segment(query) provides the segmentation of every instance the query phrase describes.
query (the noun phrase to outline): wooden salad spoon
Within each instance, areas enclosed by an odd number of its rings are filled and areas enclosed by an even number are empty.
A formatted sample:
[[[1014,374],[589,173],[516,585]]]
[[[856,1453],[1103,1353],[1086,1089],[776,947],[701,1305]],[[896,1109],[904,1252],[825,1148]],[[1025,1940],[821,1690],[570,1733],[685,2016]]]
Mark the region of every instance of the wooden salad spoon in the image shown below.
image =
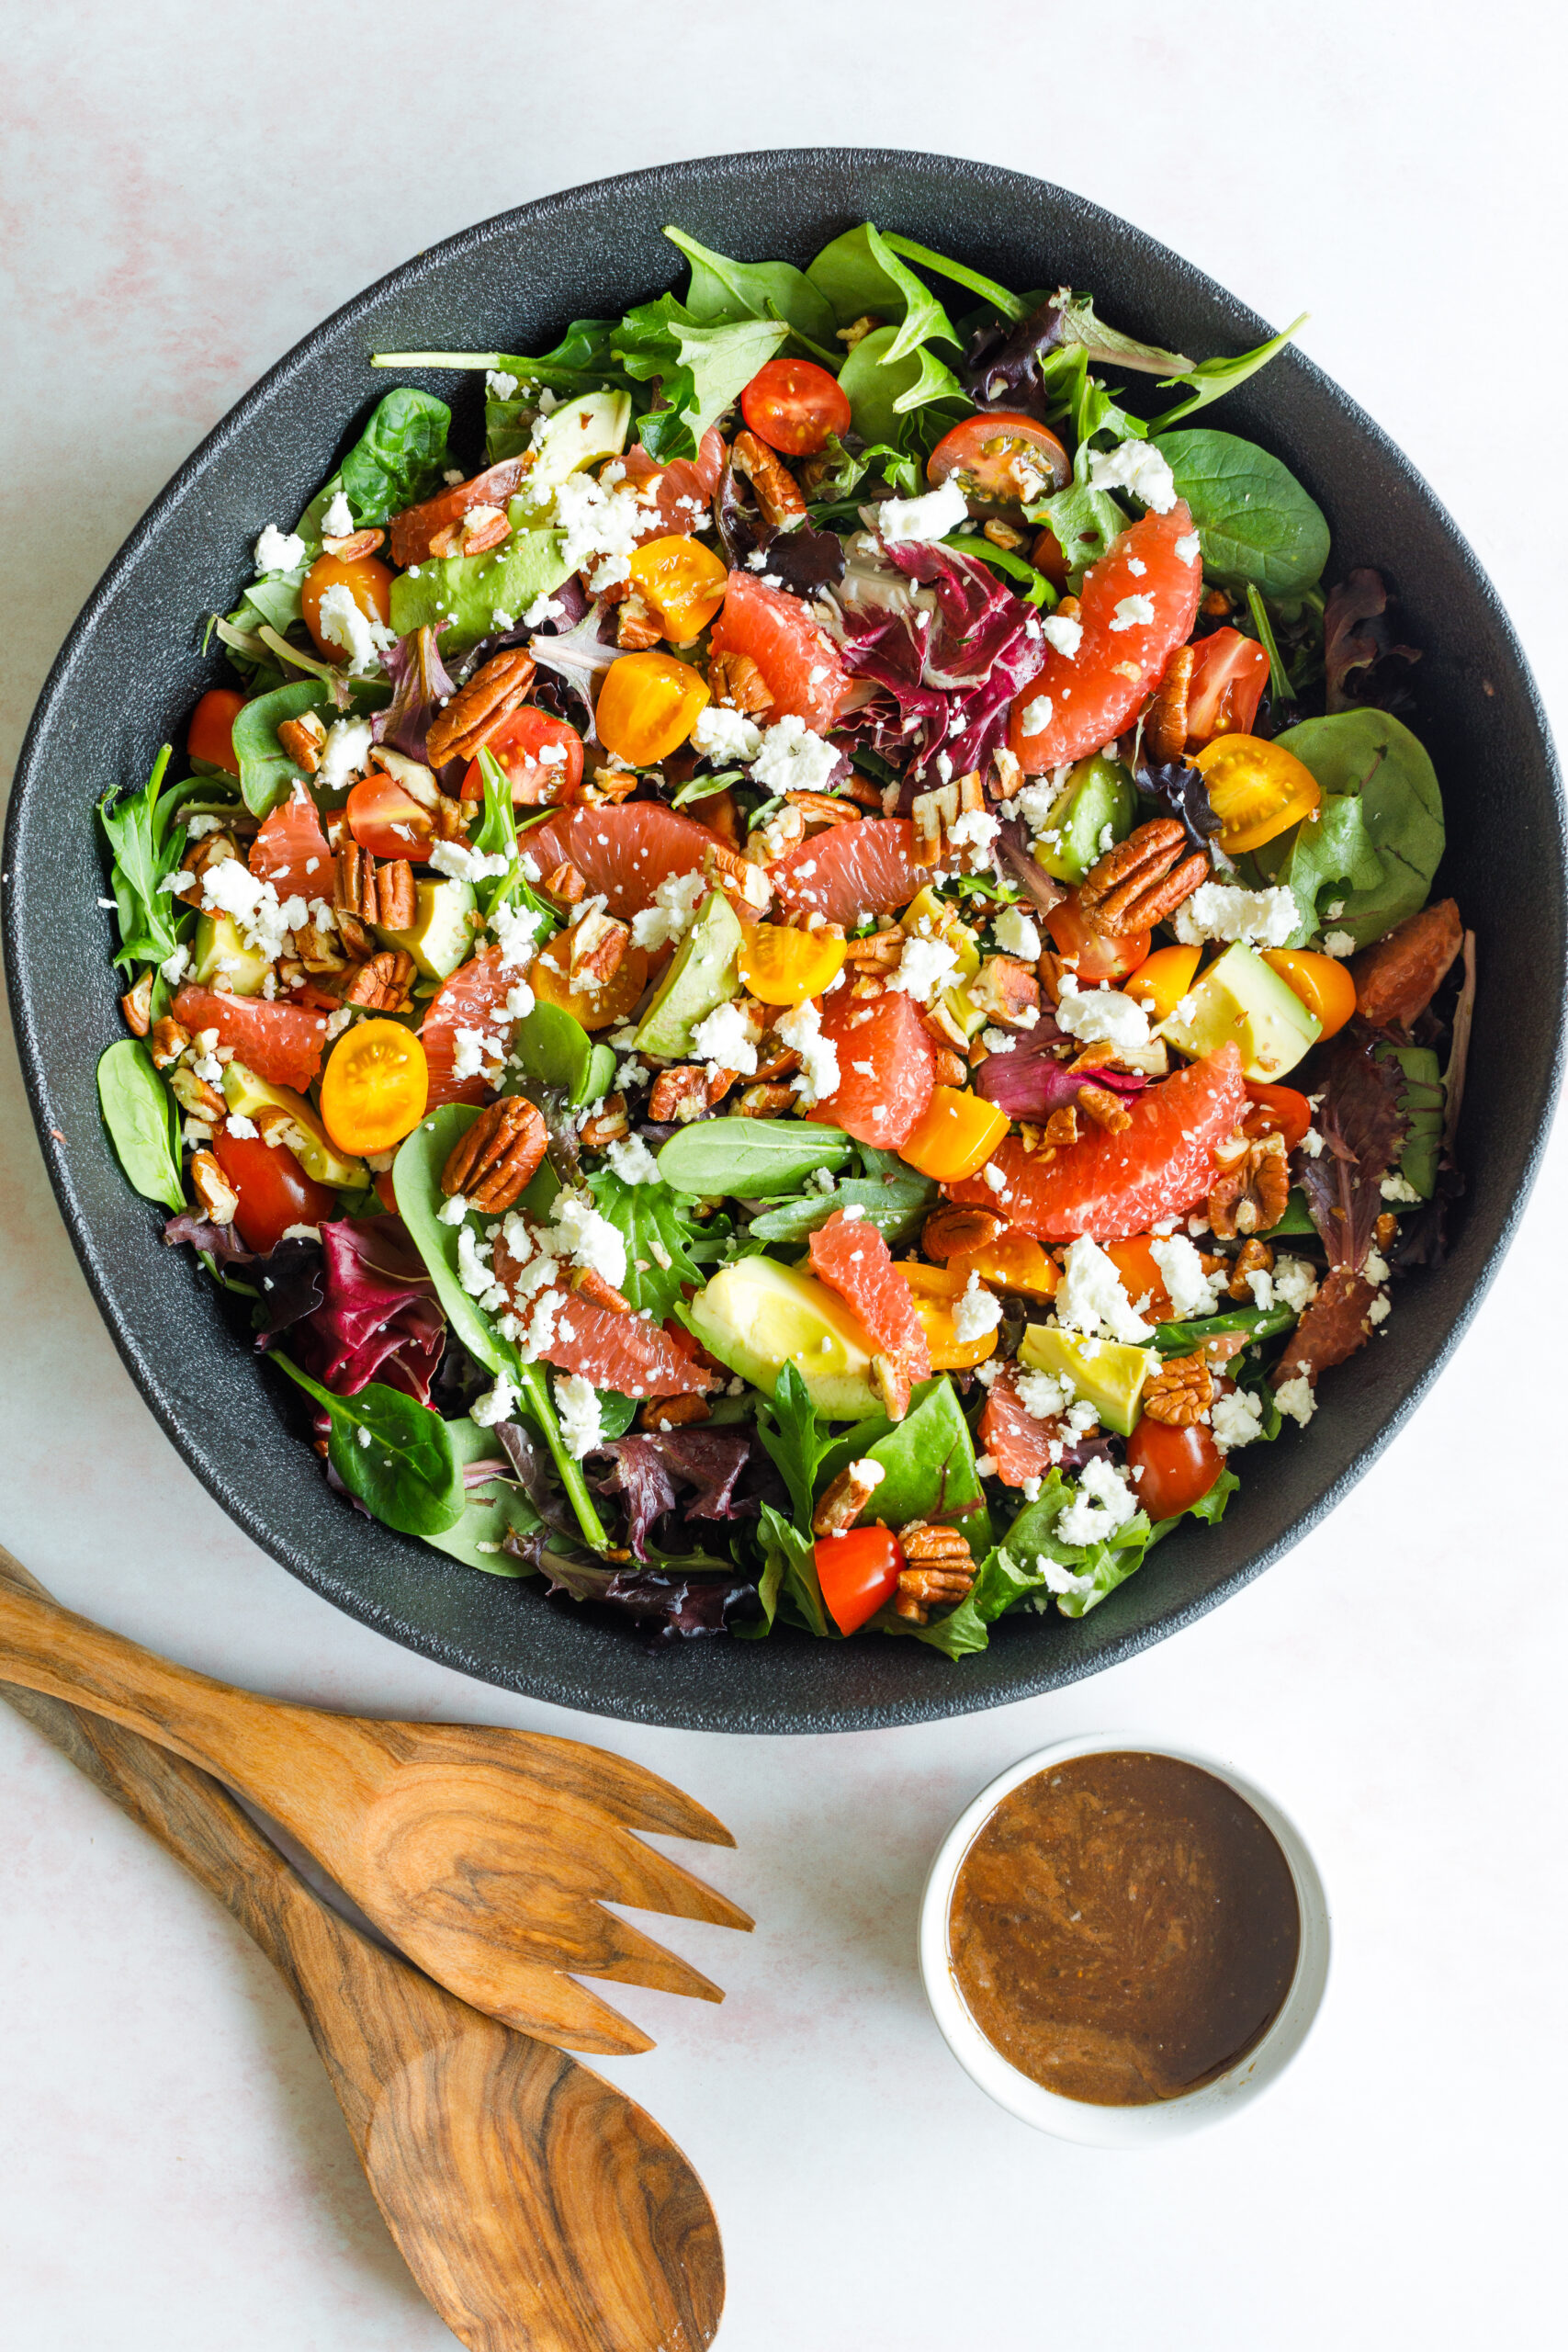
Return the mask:
[[[693,1967],[604,1907],[607,1902],[749,1929],[749,1915],[634,1834],[637,1830],[729,1846],[735,1840],[716,1817],[665,1781],[605,1751],[559,1737],[496,1727],[387,1722],[341,1715],[259,1697],[175,1665],[61,1607],[0,1546],[0,1677],[106,1716],[213,1773],[282,1826],[396,1946],[460,1998],[536,2039],[569,2048],[626,2055],[652,2047],[651,2039],[567,1971],[719,2001],[723,1991]]]
[[[307,2020],[379,2210],[421,2291],[460,2342],[480,2352],[697,2352],[716,2336],[724,2301],[724,2263],[717,2223],[701,2182],[682,2154],[639,2106],[564,2052],[522,2036],[468,2007],[341,1919],[310,1892],[236,1804],[204,1774],[116,1724],[3,1683],[0,1693],[216,1894],[278,1970]]]

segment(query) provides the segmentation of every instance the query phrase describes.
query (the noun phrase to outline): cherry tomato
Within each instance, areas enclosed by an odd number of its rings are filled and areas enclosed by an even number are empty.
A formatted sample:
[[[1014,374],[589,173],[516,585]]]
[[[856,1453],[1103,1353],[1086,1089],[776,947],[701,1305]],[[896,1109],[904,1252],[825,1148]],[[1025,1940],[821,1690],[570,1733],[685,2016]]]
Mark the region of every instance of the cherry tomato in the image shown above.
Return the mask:
[[[1208,1428],[1200,1423],[1177,1428],[1145,1418],[1141,1418],[1127,1442],[1127,1459],[1134,1492],[1152,1522],[1176,1517],[1201,1498],[1214,1484],[1224,1466],[1224,1459]]]
[[[584,753],[581,737],[570,724],[532,705],[523,705],[510,716],[485,746],[510,778],[513,806],[558,805],[571,800],[583,775]],[[483,800],[483,783],[477,756],[466,772],[459,795],[465,802]]]
[[[1287,1151],[1295,1151],[1312,1124],[1311,1106],[1305,1095],[1287,1087],[1247,1080],[1247,1091],[1251,1106],[1242,1121],[1244,1132],[1257,1141],[1276,1132],[1283,1136]]]
[[[651,650],[625,654],[610,665],[600,686],[595,713],[598,730],[607,749],[634,767],[655,764],[688,740],[700,711],[710,699],[710,691],[697,672],[668,654]]]
[[[1155,1323],[1172,1319],[1173,1308],[1161,1271],[1152,1253],[1152,1236],[1140,1236],[1104,1244],[1106,1251],[1115,1265],[1130,1301],[1145,1320]]]
[[[355,842],[378,858],[413,860],[423,858],[434,836],[434,821],[430,812],[412,797],[403,786],[385,771],[374,770],[350,790],[344,806],[348,824]]]
[[[678,534],[645,541],[630,557],[631,582],[641,594],[664,636],[673,643],[689,644],[715,618],[725,600],[728,576],[723,560],[690,536]]]
[[[1169,1018],[1182,996],[1187,992],[1198,970],[1201,951],[1197,945],[1175,945],[1156,950],[1139,967],[1128,983],[1126,992],[1145,1007],[1152,1021],[1159,1022]]]
[[[1269,674],[1269,658],[1261,645],[1228,626],[1216,630],[1192,646],[1194,659],[1188,696],[1188,751],[1198,750],[1218,736],[1230,733],[1249,734]]]
[[[1063,443],[1050,429],[1026,414],[996,411],[979,413],[951,429],[937,444],[927,462],[927,480],[934,486],[955,477],[975,517],[1019,515],[1024,505],[1066,486],[1071,478],[1071,464]]]
[[[1347,966],[1318,952],[1303,949],[1263,950],[1263,960],[1275,969],[1320,1023],[1320,1042],[1337,1034],[1356,1012],[1356,989],[1354,977]]]
[[[898,1577],[905,1564],[905,1555],[896,1537],[885,1528],[873,1526],[819,1539],[814,1548],[817,1573],[828,1610],[842,1633],[849,1635],[868,1621],[897,1591]]]
[[[264,1255],[275,1248],[291,1226],[316,1226],[336,1211],[336,1193],[307,1176],[294,1154],[284,1145],[269,1146],[260,1137],[236,1137],[224,1124],[216,1128],[211,1148],[239,1199],[234,1222],[246,1246]]]
[[[374,557],[363,557],[345,561],[323,553],[307,573],[300,591],[302,615],[320,652],[329,660],[345,660],[343,649],[322,637],[320,619],[321,604],[329,589],[336,585],[346,586],[365,617],[385,624],[389,621],[392,571]]]
[[[1204,780],[1212,808],[1221,820],[1220,846],[1231,856],[1259,847],[1317,810],[1322,799],[1321,787],[1305,764],[1280,742],[1232,732],[1215,739],[1198,753],[1194,763]]]
[[[852,422],[851,403],[831,373],[813,362],[794,358],[776,358],[766,363],[741,392],[741,406],[747,426],[767,446],[786,456],[807,456],[822,450],[830,435],[843,435]]]
[[[198,761],[237,776],[240,769],[232,741],[232,724],[246,698],[237,691],[215,687],[202,695],[192,712],[187,732],[187,753],[193,762]]]
[[[339,1149],[351,1154],[390,1149],[411,1133],[424,1113],[429,1090],[425,1051],[418,1036],[391,1019],[369,1019],[348,1029],[332,1050],[321,1081],[321,1114],[330,1137]]]
[[[1076,975],[1080,986],[1119,981],[1134,972],[1149,956],[1152,934],[1148,930],[1113,936],[1091,931],[1082,916],[1076,890],[1071,892],[1050,910],[1044,920],[1057,954],[1066,960],[1076,960]]]

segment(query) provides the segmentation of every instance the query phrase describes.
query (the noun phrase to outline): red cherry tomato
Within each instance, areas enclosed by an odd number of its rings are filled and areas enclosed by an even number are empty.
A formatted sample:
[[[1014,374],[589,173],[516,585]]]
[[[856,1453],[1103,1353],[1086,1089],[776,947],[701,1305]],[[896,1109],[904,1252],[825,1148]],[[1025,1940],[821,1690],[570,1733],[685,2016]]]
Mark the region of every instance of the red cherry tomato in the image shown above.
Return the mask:
[[[1020,515],[1024,505],[1065,487],[1071,478],[1071,463],[1062,441],[1048,428],[1026,414],[993,410],[980,413],[952,428],[937,444],[927,462],[927,479],[933,486],[955,477],[976,517]]]
[[[817,1571],[827,1608],[842,1633],[849,1635],[865,1623],[896,1590],[906,1556],[896,1537],[885,1528],[873,1526],[819,1539],[814,1548]]]
[[[1193,644],[1194,662],[1188,694],[1188,749],[1198,750],[1221,734],[1249,734],[1270,673],[1269,658],[1261,645],[1227,626]]]
[[[1149,956],[1152,936],[1148,930],[1124,934],[1109,935],[1091,931],[1081,914],[1077,891],[1072,891],[1049,910],[1045,920],[1056,953],[1066,959],[1076,959],[1076,975],[1080,986],[1116,982],[1133,974]]]
[[[203,695],[193,710],[187,731],[187,750],[190,759],[220,768],[232,776],[240,772],[232,741],[232,724],[246,698],[237,691],[215,687]]]
[[[1296,1150],[1312,1124],[1311,1105],[1304,1095],[1291,1088],[1247,1080],[1247,1091],[1251,1106],[1243,1118],[1243,1131],[1256,1141],[1275,1133],[1282,1135],[1287,1151]]]
[[[1201,1424],[1177,1428],[1145,1418],[1138,1422],[1127,1442],[1127,1459],[1134,1492],[1153,1523],[1177,1516],[1201,1499],[1215,1483],[1224,1466],[1224,1459],[1209,1430]]]
[[[234,1136],[224,1124],[216,1130],[211,1148],[224,1173],[240,1197],[234,1222],[247,1247],[264,1255],[275,1248],[292,1225],[316,1226],[336,1211],[336,1193],[309,1177],[285,1145],[269,1147],[263,1139]]]
[[[558,805],[572,799],[583,775],[584,752],[581,737],[571,726],[532,705],[524,705],[512,714],[485,747],[510,777],[514,806]],[[460,790],[464,801],[483,800],[483,783],[477,757],[468,766]]]
[[[350,790],[345,806],[348,825],[355,841],[373,855],[385,859],[421,859],[434,838],[434,820],[429,811],[412,797],[400,782],[382,770],[374,770]]]
[[[741,392],[741,407],[747,426],[767,446],[786,456],[807,456],[822,450],[830,435],[843,435],[852,422],[851,403],[833,376],[814,362],[793,358],[775,358],[763,366]]]

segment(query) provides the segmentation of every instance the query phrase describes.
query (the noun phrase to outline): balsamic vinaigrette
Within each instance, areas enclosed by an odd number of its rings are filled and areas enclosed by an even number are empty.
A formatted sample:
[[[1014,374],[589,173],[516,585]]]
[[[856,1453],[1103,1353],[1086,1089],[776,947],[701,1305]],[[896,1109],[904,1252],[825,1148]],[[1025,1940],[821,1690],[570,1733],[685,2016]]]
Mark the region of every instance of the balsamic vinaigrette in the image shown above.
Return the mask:
[[[955,1983],[979,2030],[1016,2069],[1060,2096],[1101,2106],[1139,2106],[1180,2097],[1224,2073],[1259,2041],[1286,2000],[1302,1939],[1295,1884],[1277,1839],[1254,1809],[1213,1774],[1164,1755],[1102,1752],[1041,1772],[1000,1801],[972,1843],[958,1871],[949,1913],[949,1952]]]

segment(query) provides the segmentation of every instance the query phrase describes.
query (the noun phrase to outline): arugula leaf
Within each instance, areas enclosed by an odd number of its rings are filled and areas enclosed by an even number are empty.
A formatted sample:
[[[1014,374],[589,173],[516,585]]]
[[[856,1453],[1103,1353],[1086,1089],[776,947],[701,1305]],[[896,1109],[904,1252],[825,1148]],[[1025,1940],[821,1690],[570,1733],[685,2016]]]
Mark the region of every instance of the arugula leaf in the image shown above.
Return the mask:
[[[138,1193],[178,1212],[186,1203],[181,1174],[179,1107],[153,1063],[144,1041],[128,1036],[112,1044],[97,1060],[96,1083],[102,1114],[122,1170]]]
[[[439,1415],[404,1392],[373,1382],[351,1396],[340,1396],[321,1386],[277,1348],[268,1356],[329,1415],[329,1461],[344,1487],[377,1520],[403,1532],[430,1539],[456,1526],[465,1511],[464,1486],[449,1430]]]
[[[446,459],[450,412],[445,402],[418,389],[400,385],[380,400],[355,445],[342,462],[341,480],[357,526],[384,524],[393,514],[421,502],[439,487]]]
[[[869,221],[835,238],[807,266],[806,275],[832,310],[839,325],[849,326],[866,314],[898,322],[885,354],[893,362],[905,357],[933,338],[957,346],[959,340],[942,304],[905,265]]]
[[[702,1274],[689,1253],[690,1203],[680,1199],[665,1182],[629,1184],[607,1166],[585,1178],[599,1211],[625,1239],[627,1269],[620,1288],[637,1312],[650,1307],[655,1320],[662,1322],[681,1301],[683,1285],[701,1287]]]
[[[1249,352],[1228,357],[1213,357],[1162,382],[1161,389],[1181,388],[1185,396],[1149,425],[1150,433],[1163,433],[1183,418],[1201,410],[1247,380],[1290,343],[1311,316],[1303,313],[1284,330]]]
[[[508,539],[493,551],[471,557],[456,556],[422,561],[416,572],[401,571],[393,580],[390,596],[390,627],[402,638],[423,626],[442,626],[441,650],[444,662],[468,650],[483,639],[502,631],[502,616],[510,628],[541,595],[549,594],[569,576],[570,568],[562,560],[563,534],[556,530],[522,527],[536,510],[513,500],[509,510],[515,526]]]
[[[1302,918],[1288,944],[1303,945],[1321,927],[1345,931],[1359,947],[1374,941],[1424,905],[1446,841],[1440,788],[1429,756],[1416,736],[1390,713],[1363,707],[1305,721],[1282,732],[1276,741],[1309,767],[1325,796],[1312,820],[1304,820],[1252,854],[1258,870],[1269,882],[1292,888]]]
[[[494,1460],[500,1476],[491,1484],[465,1488],[465,1507],[461,1517],[450,1529],[427,1538],[435,1547],[466,1565],[490,1574],[513,1579],[537,1573],[524,1558],[500,1549],[509,1532],[525,1537],[536,1534],[545,1522],[515,1481],[515,1475],[493,1431],[465,1419],[446,1423],[459,1472],[469,1464]]]
[[[807,1121],[761,1122],[735,1115],[689,1124],[664,1144],[658,1156],[660,1176],[674,1190],[698,1198],[731,1195],[744,1199],[775,1197],[798,1191],[817,1169],[839,1169],[851,1158],[851,1138],[840,1130]]]
[[[1280,461],[1251,442],[1207,428],[1162,435],[1159,447],[1171,468],[1179,495],[1188,503],[1200,536],[1204,573],[1225,585],[1240,589],[1252,581],[1266,597],[1290,598],[1313,586],[1321,575],[1329,552],[1329,529],[1320,508]]]
[[[1024,508],[1029,521],[1048,526],[1061,546],[1067,571],[1077,575],[1105,554],[1120,533],[1127,527],[1129,518],[1111,494],[1076,483]]]
[[[840,373],[840,386],[851,402],[854,429],[868,443],[899,446],[903,437],[902,418],[929,402],[953,401],[967,404],[966,397],[955,375],[923,345],[911,351],[896,349],[904,330],[888,325],[871,332],[850,352]]]
[[[1142,373],[1157,374],[1168,369],[1178,380],[1186,381],[1197,371],[1184,355],[1145,343],[1108,325],[1097,317],[1091,295],[1063,287],[1054,299],[1058,320],[1057,331],[1063,345],[1082,347],[1088,359],[1118,366]]]
[[[173,955],[191,922],[191,911],[158,888],[160,881],[178,866],[185,846],[185,833],[172,823],[180,796],[177,791],[163,797],[163,782],[173,751],[167,743],[161,749],[145,786],[115,801],[112,789],[99,803],[99,819],[113,855],[112,879],[121,945],[114,960],[121,969],[136,963],[161,964]]]
[[[832,345],[836,323],[833,309],[805,274],[787,262],[741,263],[706,248],[675,227],[666,227],[663,233],[692,264],[685,306],[690,316],[706,322],[732,322],[744,319],[784,320],[803,338],[818,348]]]
[[[788,1362],[780,1373],[772,1400],[759,1400],[756,1423],[763,1444],[788,1486],[798,1525],[804,1530],[810,1528],[818,1468],[827,1446],[823,1430],[797,1366]]]
[[[279,687],[245,704],[234,718],[232,737],[240,766],[241,789],[247,809],[263,819],[285,799],[299,771],[299,763],[282,749],[277,737],[277,727],[310,710],[329,710],[333,700],[324,683],[312,677]]]
[[[638,435],[649,455],[662,461],[694,455],[703,433],[728,409],[761,367],[777,352],[791,332],[787,322],[745,318],[727,323],[705,325],[671,294],[628,312],[612,339],[613,356],[627,378],[637,382],[657,381],[661,406],[645,413],[638,424]]]
[[[1007,318],[1017,321],[1026,316],[1030,306],[1028,298],[1016,294],[959,263],[892,232],[881,232],[881,243],[886,251],[945,277],[978,295]]]

